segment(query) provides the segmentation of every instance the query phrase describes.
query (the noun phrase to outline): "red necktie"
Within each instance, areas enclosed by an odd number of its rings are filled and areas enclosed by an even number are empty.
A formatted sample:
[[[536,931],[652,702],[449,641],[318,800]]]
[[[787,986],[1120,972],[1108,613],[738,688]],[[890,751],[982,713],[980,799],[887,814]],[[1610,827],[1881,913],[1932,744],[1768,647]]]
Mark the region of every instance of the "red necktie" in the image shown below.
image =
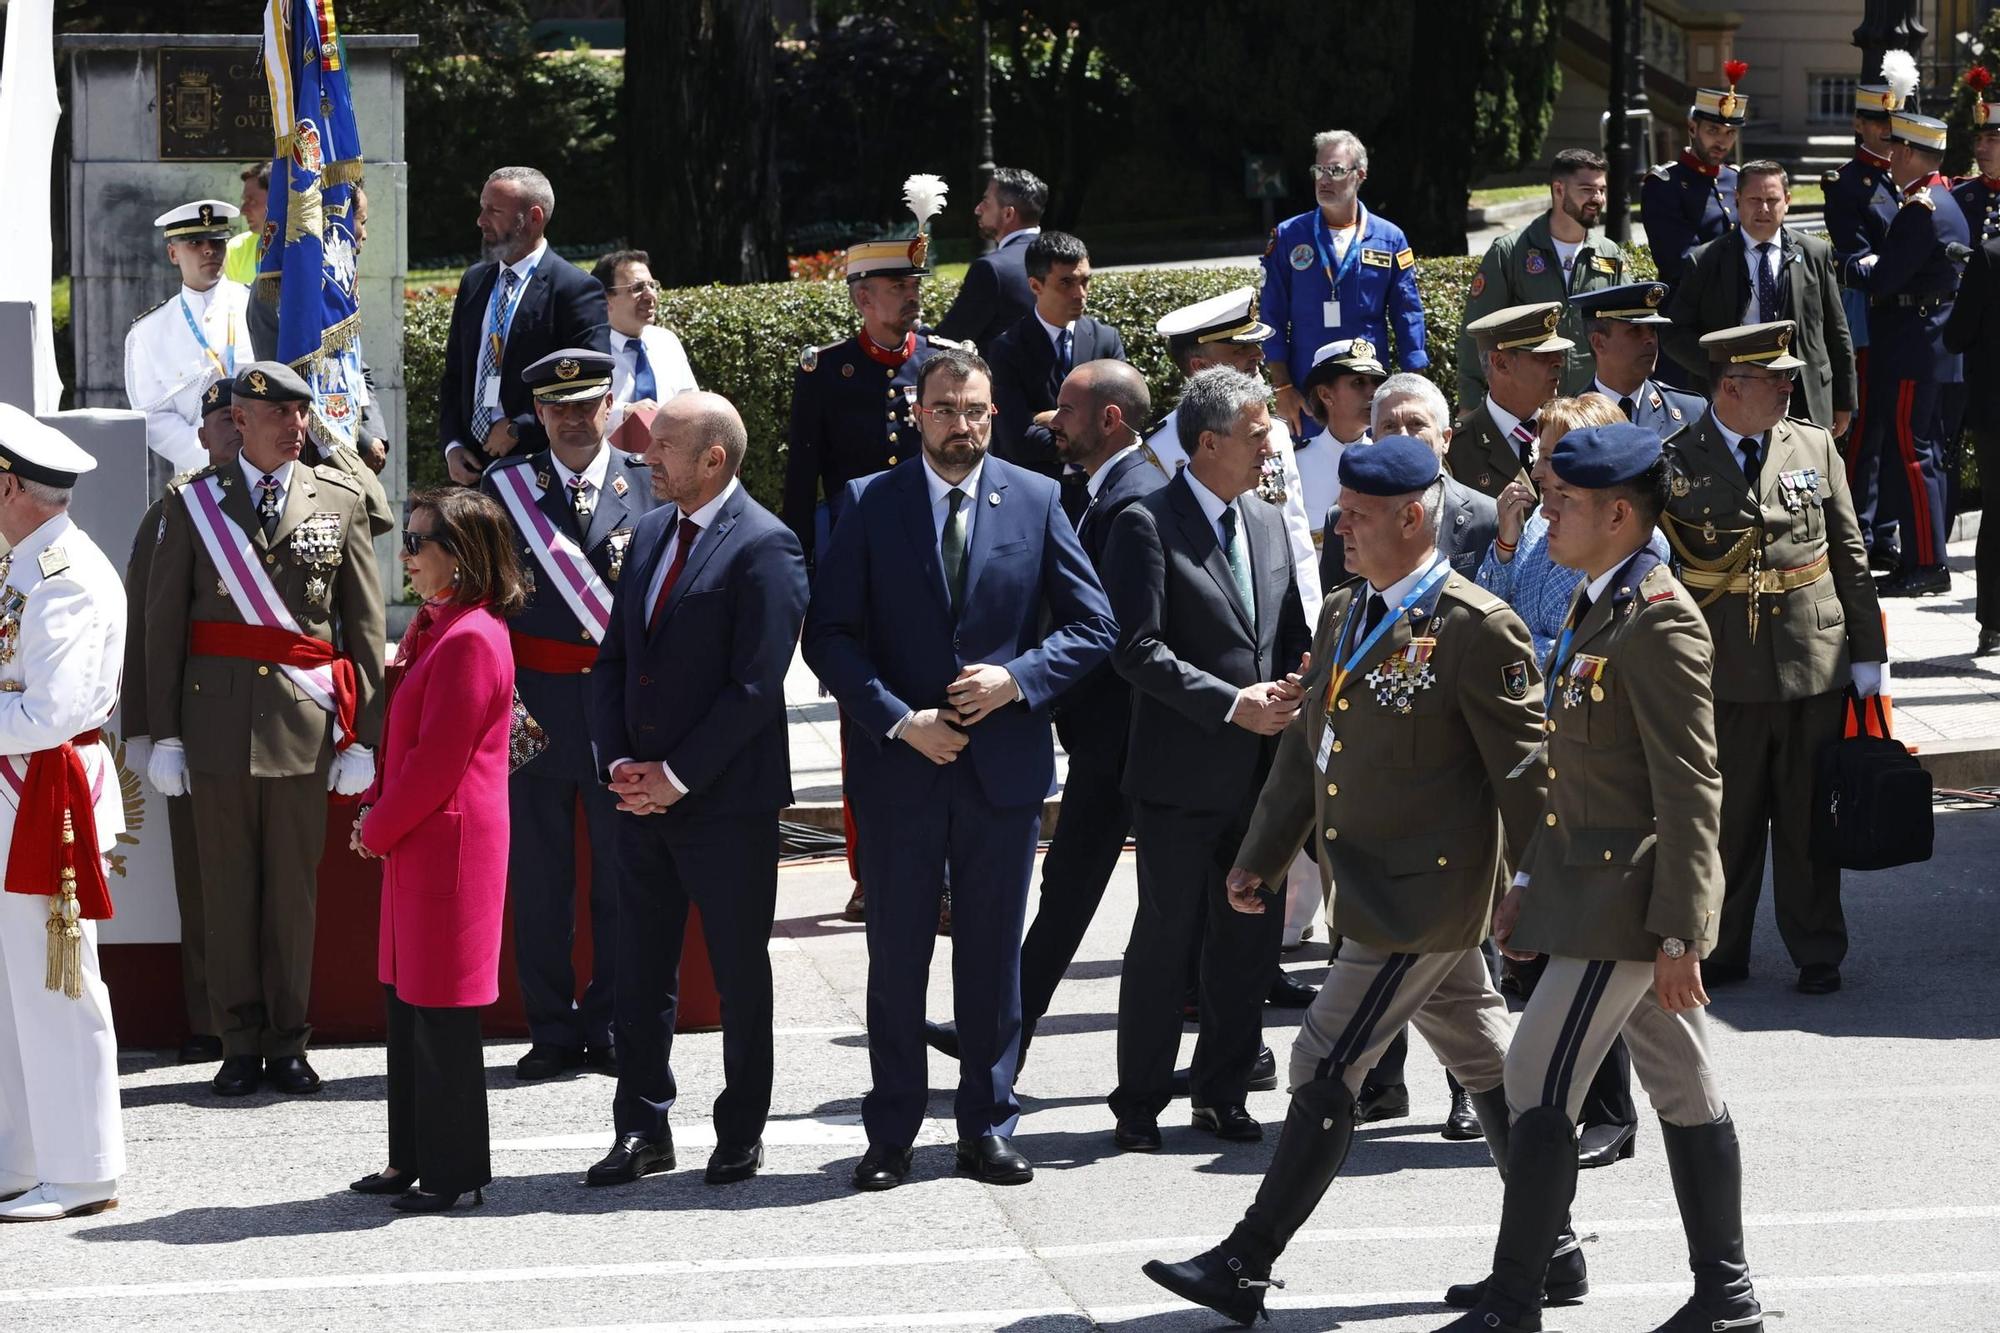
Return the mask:
[[[692,518],[682,517],[678,529],[678,545],[651,610],[648,622],[649,633],[655,628],[681,574],[692,546],[700,530]]]

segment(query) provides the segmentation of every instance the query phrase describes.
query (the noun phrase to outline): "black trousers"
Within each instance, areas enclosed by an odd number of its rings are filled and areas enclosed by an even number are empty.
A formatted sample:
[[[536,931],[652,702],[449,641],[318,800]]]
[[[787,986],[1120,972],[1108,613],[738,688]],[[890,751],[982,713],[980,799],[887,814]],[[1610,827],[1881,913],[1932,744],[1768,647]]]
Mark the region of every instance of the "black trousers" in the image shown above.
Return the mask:
[[[610,1047],[617,935],[617,881],[622,867],[616,851],[617,801],[602,783],[542,777],[525,770],[510,777],[509,904],[513,914],[516,967],[532,1042],[574,1049]],[[590,848],[590,927],[592,943],[592,974],[579,994],[572,960],[576,915],[576,809],[582,801]]]
[[[2000,630],[2000,422],[1993,426],[1976,426],[1968,431],[1973,444],[1980,480],[1983,515],[1975,549],[1976,616],[1981,629]]]
[[[478,1008],[413,1006],[401,1000],[393,986],[387,986],[387,1094],[389,1129],[389,1166],[397,1173],[415,1176],[427,1192],[444,1194],[467,1193],[492,1181],[484,1063]]]
[[[1120,788],[1124,755],[1107,756],[1072,750],[1059,821],[1044,860],[1035,916],[1022,944],[1020,964],[1023,1049],[1029,1044],[1036,1024],[1043,1017],[1098,908],[1132,826],[1131,804]]]

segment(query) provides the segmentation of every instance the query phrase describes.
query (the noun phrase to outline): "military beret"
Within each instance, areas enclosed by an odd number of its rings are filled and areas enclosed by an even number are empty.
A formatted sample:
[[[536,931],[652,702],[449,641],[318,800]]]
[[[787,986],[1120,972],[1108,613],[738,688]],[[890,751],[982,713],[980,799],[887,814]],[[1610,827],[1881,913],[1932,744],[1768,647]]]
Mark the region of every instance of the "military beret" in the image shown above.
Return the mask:
[[[1587,489],[1601,489],[1627,482],[1644,474],[1662,454],[1662,437],[1650,427],[1624,423],[1581,428],[1568,432],[1556,444],[1550,455],[1550,466],[1555,476],[1566,484]]]
[[[1573,341],[1557,334],[1564,303],[1552,301],[1511,306],[1490,313],[1467,325],[1465,330],[1473,335],[1480,348],[1487,351],[1524,349],[1536,353],[1566,351],[1574,347]]]
[[[595,399],[610,393],[614,364],[611,355],[589,348],[573,347],[558,350],[534,362],[522,372],[523,382],[530,388],[534,398],[541,403],[563,403]]]
[[[1438,480],[1441,470],[1440,460],[1431,446],[1411,436],[1393,435],[1372,443],[1349,447],[1342,452],[1338,467],[1338,477],[1342,487],[1362,494],[1384,497],[1402,496],[1423,490]]]
[[[289,366],[277,361],[256,361],[239,368],[231,387],[233,397],[239,399],[275,402],[312,401],[313,393],[309,385]]]
[[[210,384],[203,392],[202,399],[201,414],[203,418],[214,412],[225,410],[230,406],[233,398],[232,381],[228,379],[218,379]]]
[[[1611,320],[1636,324],[1670,324],[1671,320],[1659,313],[1668,291],[1666,284],[1659,282],[1642,282],[1600,289],[1570,297],[1569,304],[1587,318]]]
[[[1794,321],[1785,320],[1736,327],[1715,331],[1700,337],[1699,344],[1712,364],[1758,364],[1773,370],[1797,370],[1806,363],[1789,352],[1795,329]]]

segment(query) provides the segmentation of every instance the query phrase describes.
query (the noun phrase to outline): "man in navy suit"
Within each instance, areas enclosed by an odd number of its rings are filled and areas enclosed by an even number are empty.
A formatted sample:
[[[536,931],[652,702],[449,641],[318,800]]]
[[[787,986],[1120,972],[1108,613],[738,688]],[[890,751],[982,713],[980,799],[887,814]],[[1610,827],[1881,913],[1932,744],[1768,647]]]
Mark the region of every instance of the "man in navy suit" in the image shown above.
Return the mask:
[[[1023,1183],[1033,1168],[1011,1143],[1020,1111],[1012,1090],[1021,1027],[1020,940],[1043,803],[1054,782],[1049,704],[1107,658],[1115,632],[1107,602],[1050,481],[989,456],[991,371],[974,352],[945,347],[923,365],[917,384],[923,456],[850,485],[844,514],[820,560],[804,638],[805,660],[840,703],[847,754],[846,778],[868,887],[868,1037],[873,1086],[862,1104],[869,1145],[853,1176],[860,1190],[891,1189],[905,1180],[928,1097],[923,1019],[928,970],[947,867],[954,911],[954,1004],[961,1055],[956,1105],[958,1168],[990,1184]]]
[[[992,447],[997,457],[1059,480],[1065,467],[1053,437],[1050,422],[1063,381],[1072,369],[1098,359],[1125,360],[1125,349],[1117,329],[1085,314],[1091,270],[1087,249],[1079,239],[1065,232],[1044,231],[1026,246],[1025,268],[1036,303],[1033,311],[1007,329],[984,353],[993,368],[996,415]]]
[[[589,744],[589,675],[609,626],[613,595],[625,569],[637,520],[656,504],[642,458],[613,449],[604,437],[612,407],[613,358],[587,348],[564,348],[531,365],[525,374],[549,446],[490,466],[480,484],[509,513],[530,591],[526,605],[509,622],[518,691],[526,708],[549,735],[549,747],[510,776],[509,899],[514,918],[515,960],[532,1044],[515,1069],[524,1082],[552,1077],[581,1066],[611,1069],[617,894],[616,802],[598,777]],[[575,927],[576,811],[581,800],[589,834],[592,974],[579,997],[572,958]]]
[[[1668,287],[1662,282],[1646,282],[1601,289],[1570,298],[1569,304],[1585,315],[1585,329],[1595,362],[1595,376],[1590,390],[1616,404],[1630,422],[1655,430],[1664,440],[1695,423],[1707,406],[1702,396],[1664,384],[1654,378],[1661,356],[1662,340],[1676,335],[1675,325],[1661,310],[1668,300]],[[1692,279],[1675,299],[1684,299],[1691,288]]]
[[[1038,233],[1048,197],[1048,187],[1031,172],[1021,168],[997,167],[973,213],[981,238],[995,242],[994,250],[972,261],[955,300],[938,325],[935,333],[943,338],[984,348],[1034,307],[1035,301],[1025,273],[1025,248]]]
[[[716,394],[689,390],[665,402],[653,422],[646,460],[660,506],[639,521],[592,679],[591,745],[619,808],[617,842],[621,865],[615,1004],[619,1079],[614,1101],[615,1147],[585,1177],[591,1185],[623,1184],[675,1164],[668,1116],[677,1091],[670,1065],[682,944],[690,905],[697,906],[722,1005],[724,1084],[713,1111],[717,1142],[704,1176],[711,1185],[747,1179],[761,1167],[773,1072],[773,999],[768,947],[775,907],[780,811],[792,802],[783,687],[808,598],[803,552],[794,534],[743,489],[737,478],[748,437],[734,406]]]
[[[527,367],[558,348],[583,347],[610,353],[606,296],[599,282],[549,249],[544,233],[554,210],[554,192],[544,173],[530,167],[508,166],[494,171],[481,191],[478,224],[486,257],[462,274],[454,304],[439,392],[438,429],[449,476],[461,485],[474,485],[492,460],[546,448],[547,441],[521,374]]]

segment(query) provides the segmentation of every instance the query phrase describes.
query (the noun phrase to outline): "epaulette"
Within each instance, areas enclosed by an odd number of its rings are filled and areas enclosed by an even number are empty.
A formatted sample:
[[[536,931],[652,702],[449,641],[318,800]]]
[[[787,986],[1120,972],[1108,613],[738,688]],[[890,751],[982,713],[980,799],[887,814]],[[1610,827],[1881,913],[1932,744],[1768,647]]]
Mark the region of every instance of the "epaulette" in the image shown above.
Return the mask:
[[[1934,211],[1937,205],[1927,189],[1905,197],[1901,206],[1908,206],[1912,204],[1920,204],[1927,209]]]
[[[58,545],[53,545],[42,549],[36,562],[43,579],[53,578],[70,569],[71,562],[66,552]]]
[[[494,460],[485,470],[485,475],[497,475],[499,470],[511,467],[529,465],[533,460],[534,454],[520,454],[507,456]]]
[[[1840,173],[1837,169],[1829,170],[1824,172],[1821,179],[1823,186],[1839,185],[1841,178]]]
[[[642,455],[638,454],[625,453],[618,451],[623,456],[626,466],[633,469],[645,469],[648,465]]]
[[[1488,615],[1509,606],[1505,600],[1455,571],[1443,581],[1440,591],[1484,615]]]
[[[331,463],[322,463],[313,466],[312,471],[316,478],[337,484],[357,495],[364,494],[358,478]]]
[[[844,340],[821,346],[808,346],[801,350],[798,363],[800,371],[810,373],[816,369],[821,356],[839,347]]]
[[[1650,168],[1648,174],[1664,182],[1672,181],[1671,170],[1671,163],[1662,163]]]
[[[213,464],[202,468],[183,472],[175,475],[166,483],[169,491],[178,490],[196,480],[212,474],[217,470]]]
[[[924,336],[933,347],[958,349],[976,353],[977,349],[972,340],[952,340],[941,337],[934,333],[928,333]]]
[[[166,305],[170,301],[175,298],[170,296],[143,311],[132,319],[131,324],[135,325]]]

